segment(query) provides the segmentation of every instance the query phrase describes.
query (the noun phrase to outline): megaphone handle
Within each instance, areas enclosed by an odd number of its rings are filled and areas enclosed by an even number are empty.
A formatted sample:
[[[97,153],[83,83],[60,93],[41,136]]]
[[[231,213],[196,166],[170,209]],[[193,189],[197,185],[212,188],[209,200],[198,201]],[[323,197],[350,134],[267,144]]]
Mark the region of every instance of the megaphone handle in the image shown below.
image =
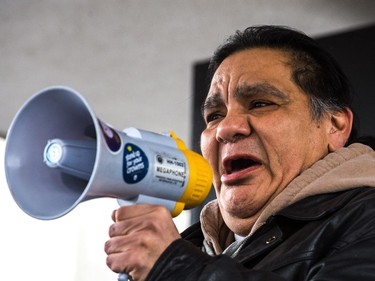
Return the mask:
[[[128,274],[126,273],[119,273],[118,277],[118,281],[133,281],[132,277]]]

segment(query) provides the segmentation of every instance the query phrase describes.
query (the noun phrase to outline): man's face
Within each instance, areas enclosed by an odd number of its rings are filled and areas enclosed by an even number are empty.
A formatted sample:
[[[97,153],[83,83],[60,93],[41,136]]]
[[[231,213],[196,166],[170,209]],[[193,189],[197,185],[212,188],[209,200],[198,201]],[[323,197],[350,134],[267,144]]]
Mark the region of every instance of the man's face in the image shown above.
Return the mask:
[[[215,72],[204,107],[204,116],[207,126],[202,134],[201,143],[203,155],[209,162],[214,172],[214,184],[220,209],[224,220],[231,230],[240,235],[247,235],[262,209],[274,198],[299,174],[328,153],[328,144],[327,135],[332,125],[328,116],[318,122],[312,119],[307,97],[291,80],[291,70],[287,64],[288,60],[287,54],[277,50],[257,48],[238,52],[226,58]]]

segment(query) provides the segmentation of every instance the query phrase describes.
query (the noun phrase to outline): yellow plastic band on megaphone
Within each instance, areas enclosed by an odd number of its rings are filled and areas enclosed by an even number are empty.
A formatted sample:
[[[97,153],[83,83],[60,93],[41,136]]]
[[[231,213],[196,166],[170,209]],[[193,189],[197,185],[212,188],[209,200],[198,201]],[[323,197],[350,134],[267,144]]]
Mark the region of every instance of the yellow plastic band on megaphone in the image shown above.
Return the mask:
[[[177,138],[175,134],[171,130],[170,134],[173,139],[175,139],[177,146],[184,154],[188,163],[189,169],[189,178],[187,186],[183,194],[178,201],[184,203],[184,209],[189,209],[195,207],[199,205],[204,201],[208,194],[211,188],[213,175],[212,171],[207,161],[200,155],[190,150],[187,150],[185,145],[181,139]],[[171,213],[178,212],[176,203],[176,212],[175,210]]]
[[[178,201],[185,203],[185,209],[189,209],[195,207],[199,205],[204,201],[208,194],[212,186],[212,182],[213,174],[211,168],[206,160],[198,154],[194,152],[189,150],[183,151],[189,165],[189,172],[190,174],[188,183],[184,193]]]
[[[181,139],[177,137],[175,133],[172,131],[169,132],[171,139],[172,137],[175,141],[177,145],[177,148],[182,151],[186,150],[187,149],[185,144]]]
[[[175,207],[172,211],[171,213],[172,217],[176,217],[183,211],[185,207],[185,203],[181,202],[176,202]]]

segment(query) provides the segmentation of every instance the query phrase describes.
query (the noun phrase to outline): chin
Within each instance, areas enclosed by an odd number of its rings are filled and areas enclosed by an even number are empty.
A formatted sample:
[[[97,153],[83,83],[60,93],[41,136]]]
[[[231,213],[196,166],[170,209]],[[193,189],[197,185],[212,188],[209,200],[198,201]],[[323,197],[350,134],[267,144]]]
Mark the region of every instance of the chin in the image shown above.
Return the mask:
[[[222,210],[232,217],[243,218],[248,218],[253,216],[257,213],[262,209],[262,202],[257,202],[256,198],[256,194],[252,194],[248,192],[240,192],[232,190],[226,190],[226,192],[220,194],[219,203],[221,211]]]
[[[249,202],[244,201],[240,200],[242,201],[233,201],[225,203],[221,202],[221,209],[225,212],[232,217],[244,218],[248,217],[250,209],[251,204],[249,204]]]

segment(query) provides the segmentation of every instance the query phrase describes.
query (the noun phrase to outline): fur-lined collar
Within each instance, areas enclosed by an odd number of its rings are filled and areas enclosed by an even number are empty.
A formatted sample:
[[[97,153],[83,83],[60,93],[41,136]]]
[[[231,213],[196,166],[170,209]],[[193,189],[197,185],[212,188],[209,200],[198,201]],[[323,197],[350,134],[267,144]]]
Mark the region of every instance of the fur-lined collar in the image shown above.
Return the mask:
[[[272,215],[290,205],[305,198],[313,195],[343,191],[353,187],[366,186],[371,186],[375,187],[375,151],[363,144],[356,143],[329,154],[324,158],[316,162],[313,166],[306,170],[292,181],[263,211],[255,222],[249,235],[253,233]],[[234,235],[225,224],[221,216],[216,199],[206,205],[201,213],[201,218],[202,229],[205,239],[204,244],[207,251],[212,251],[212,254],[219,254],[234,241]]]

